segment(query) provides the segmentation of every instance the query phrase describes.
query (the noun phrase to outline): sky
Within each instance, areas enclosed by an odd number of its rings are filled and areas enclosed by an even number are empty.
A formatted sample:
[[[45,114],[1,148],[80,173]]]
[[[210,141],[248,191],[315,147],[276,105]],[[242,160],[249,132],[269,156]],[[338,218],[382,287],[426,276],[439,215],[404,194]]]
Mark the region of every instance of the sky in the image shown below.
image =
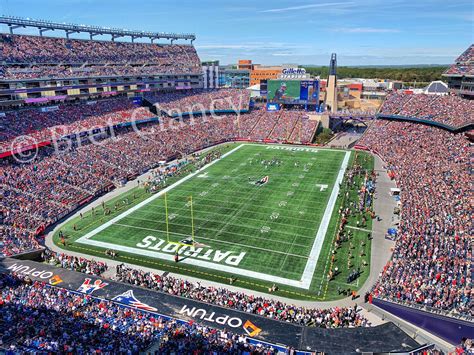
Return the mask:
[[[292,0],[252,1],[238,0],[182,0],[178,1],[148,0],[0,0],[0,14],[63,22],[161,32],[194,33],[197,38],[194,44],[202,60],[219,60],[221,64],[234,64],[239,59],[251,59],[255,63],[271,65],[288,63],[304,65],[328,65],[331,52],[338,53],[338,65],[398,65],[421,64],[449,64],[474,41],[474,0]],[[18,33],[37,34],[34,29],[21,29]],[[3,33],[9,29],[5,26],[0,26]],[[47,32],[58,36],[64,33]]]

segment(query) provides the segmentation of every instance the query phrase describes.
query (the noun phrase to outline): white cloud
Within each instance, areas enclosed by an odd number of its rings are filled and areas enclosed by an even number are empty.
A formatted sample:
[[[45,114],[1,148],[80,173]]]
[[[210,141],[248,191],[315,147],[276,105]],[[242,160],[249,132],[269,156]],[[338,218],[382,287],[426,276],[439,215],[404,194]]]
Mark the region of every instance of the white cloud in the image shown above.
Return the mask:
[[[206,50],[247,50],[264,51],[271,50],[294,49],[299,49],[304,50],[312,47],[308,44],[298,44],[283,42],[247,42],[243,43],[236,43],[232,44],[214,43],[216,44],[210,43],[194,45],[197,49]]]
[[[335,7],[343,5],[351,5],[355,3],[353,2],[333,2],[335,3],[330,3],[310,4],[306,5],[294,6],[282,8],[278,8],[263,10],[259,12],[264,13],[272,13],[285,12],[297,10],[301,10],[308,9],[324,7]]]
[[[283,52],[275,52],[277,53],[273,53],[270,55],[275,56],[283,57],[288,56],[295,56],[295,53]]]
[[[352,28],[343,27],[339,28],[334,28],[329,31],[333,32],[352,33],[397,33],[402,32],[398,29],[381,28],[365,27],[356,27]]]

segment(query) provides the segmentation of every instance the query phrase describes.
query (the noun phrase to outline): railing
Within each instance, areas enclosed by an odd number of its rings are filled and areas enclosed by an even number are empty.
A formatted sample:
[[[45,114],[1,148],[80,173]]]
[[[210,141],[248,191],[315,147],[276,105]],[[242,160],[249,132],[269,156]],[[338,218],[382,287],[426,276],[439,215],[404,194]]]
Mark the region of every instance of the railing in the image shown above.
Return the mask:
[[[378,119],[382,119],[398,121],[403,121],[407,122],[416,123],[432,126],[446,130],[452,133],[461,133],[466,132],[474,128],[474,122],[455,127],[451,125],[446,124],[431,120],[417,118],[415,117],[410,117],[398,115],[377,114],[376,117]]]

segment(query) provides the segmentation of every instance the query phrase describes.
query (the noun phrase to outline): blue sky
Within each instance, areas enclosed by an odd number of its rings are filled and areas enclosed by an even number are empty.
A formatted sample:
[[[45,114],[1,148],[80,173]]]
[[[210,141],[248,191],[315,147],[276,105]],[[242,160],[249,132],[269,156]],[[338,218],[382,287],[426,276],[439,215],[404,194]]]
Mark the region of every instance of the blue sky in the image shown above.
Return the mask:
[[[474,2],[470,0],[316,0],[275,0],[269,1],[197,0],[164,1],[138,0],[0,0],[0,14],[10,15],[65,22],[155,31],[193,32],[197,37],[195,45],[202,60],[219,60],[224,64],[234,63],[239,59],[252,59],[255,63],[270,64],[289,63],[327,65],[331,52],[338,53],[338,65],[448,64],[474,41]],[[24,34],[32,30],[22,30]]]

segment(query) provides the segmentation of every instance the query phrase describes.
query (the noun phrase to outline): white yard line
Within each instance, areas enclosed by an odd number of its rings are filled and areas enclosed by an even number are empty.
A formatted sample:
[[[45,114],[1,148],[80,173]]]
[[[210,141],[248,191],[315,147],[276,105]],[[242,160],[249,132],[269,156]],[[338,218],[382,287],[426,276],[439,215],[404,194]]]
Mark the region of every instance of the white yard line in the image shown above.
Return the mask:
[[[244,227],[247,229],[256,230],[260,230],[260,227],[258,227],[243,223],[237,223],[229,223],[230,225],[238,227]],[[222,218],[229,216],[227,214],[223,214],[219,212],[204,212],[200,211],[199,213],[205,216],[206,215],[216,216],[218,218]],[[257,219],[248,217],[244,217],[240,216],[241,220],[245,220],[255,222],[264,223],[267,222],[263,219]],[[137,217],[128,216],[125,218],[147,221],[153,222],[157,223],[157,219],[152,219]],[[294,227],[294,224],[289,224],[281,222],[275,222],[275,224],[283,228],[288,227]],[[165,220],[165,213],[161,212],[153,213],[153,216],[160,217],[159,221]],[[207,218],[201,218],[194,216],[194,221],[215,221],[215,219]],[[296,233],[288,232],[281,230],[275,231],[280,234],[293,236]],[[194,206],[199,205],[200,208],[206,207],[210,207],[214,208],[219,207],[214,205],[204,205],[200,203],[195,203]],[[196,232],[201,229],[206,229],[214,231],[218,231],[218,230],[211,228],[203,226],[197,226]],[[314,227],[310,228],[303,226],[298,225],[298,228],[303,230],[314,231]],[[299,234],[297,236],[302,238],[309,239],[313,240],[313,237]],[[182,225],[174,220],[169,223],[171,224]],[[305,222],[312,222],[314,225],[314,219],[312,220],[305,220]],[[269,213],[259,213],[268,217]],[[176,220],[183,216],[178,214]],[[244,209],[241,211],[253,212]],[[291,218],[295,221],[299,219]],[[271,212],[275,211],[274,207]],[[174,212],[180,210],[173,210]],[[237,232],[236,235],[240,235]]]
[[[220,202],[223,204],[230,202],[227,200],[220,200],[218,199],[204,198],[200,196],[195,198],[199,200],[199,206],[208,207],[215,207],[215,204],[206,204],[201,201],[207,201]],[[314,219],[310,219],[302,218],[292,217],[292,219],[304,222],[314,222]],[[254,214],[262,214],[267,215],[267,212],[261,212],[250,210],[242,209],[243,212],[251,212]],[[315,211],[316,213],[321,212],[316,208],[305,208],[309,215]],[[275,209],[274,207],[266,206],[258,206],[262,210],[264,209],[274,211]],[[297,202],[300,201],[305,201],[307,200],[296,199],[292,197],[293,201]],[[186,209],[183,207],[173,210],[176,211],[181,211]],[[170,197],[168,200],[168,206],[170,203],[173,199]],[[238,191],[240,195],[243,193],[237,189],[232,191]],[[158,204],[153,204],[150,206],[158,206]],[[190,195],[183,194],[182,197]],[[244,217],[242,218],[252,219],[248,217]],[[216,213],[214,212],[205,212],[208,213]],[[304,227],[302,228],[309,229],[313,229]],[[191,192],[194,190],[186,190]],[[235,198],[235,195],[232,196]],[[196,201],[196,205],[198,204]],[[290,207],[292,206],[287,206]]]
[[[330,221],[337,199],[339,191],[339,184],[342,183],[345,172],[347,168],[351,152],[347,151],[344,158],[333,188],[322,219],[312,247],[310,255],[301,279],[303,285],[308,289],[310,286],[317,264],[322,247]]]
[[[347,226],[346,224],[345,228],[354,229],[354,230],[358,230],[366,232],[372,233],[372,231],[364,228],[357,227],[351,226]]]
[[[236,275],[240,275],[299,288],[309,289],[317,264],[318,260],[328,227],[336,202],[339,189],[339,185],[342,181],[349,159],[351,153],[348,151],[337,151],[345,154],[344,158],[327,205],[323,216],[304,271],[301,280],[294,280],[252,271],[236,267],[199,260],[191,258],[186,258],[180,261],[182,263],[230,273]],[[256,144],[242,144],[221,156],[221,158],[214,161],[157,193],[107,222],[78,239],[75,242],[100,247],[106,249],[110,249],[157,258],[170,261],[174,261],[174,255],[150,250],[125,246],[112,243],[93,240],[91,238],[102,231],[134,212],[163,195],[165,193],[180,185],[231,154],[246,145],[258,145]],[[305,148],[304,151],[320,149]],[[271,252],[276,253],[272,249]]]

